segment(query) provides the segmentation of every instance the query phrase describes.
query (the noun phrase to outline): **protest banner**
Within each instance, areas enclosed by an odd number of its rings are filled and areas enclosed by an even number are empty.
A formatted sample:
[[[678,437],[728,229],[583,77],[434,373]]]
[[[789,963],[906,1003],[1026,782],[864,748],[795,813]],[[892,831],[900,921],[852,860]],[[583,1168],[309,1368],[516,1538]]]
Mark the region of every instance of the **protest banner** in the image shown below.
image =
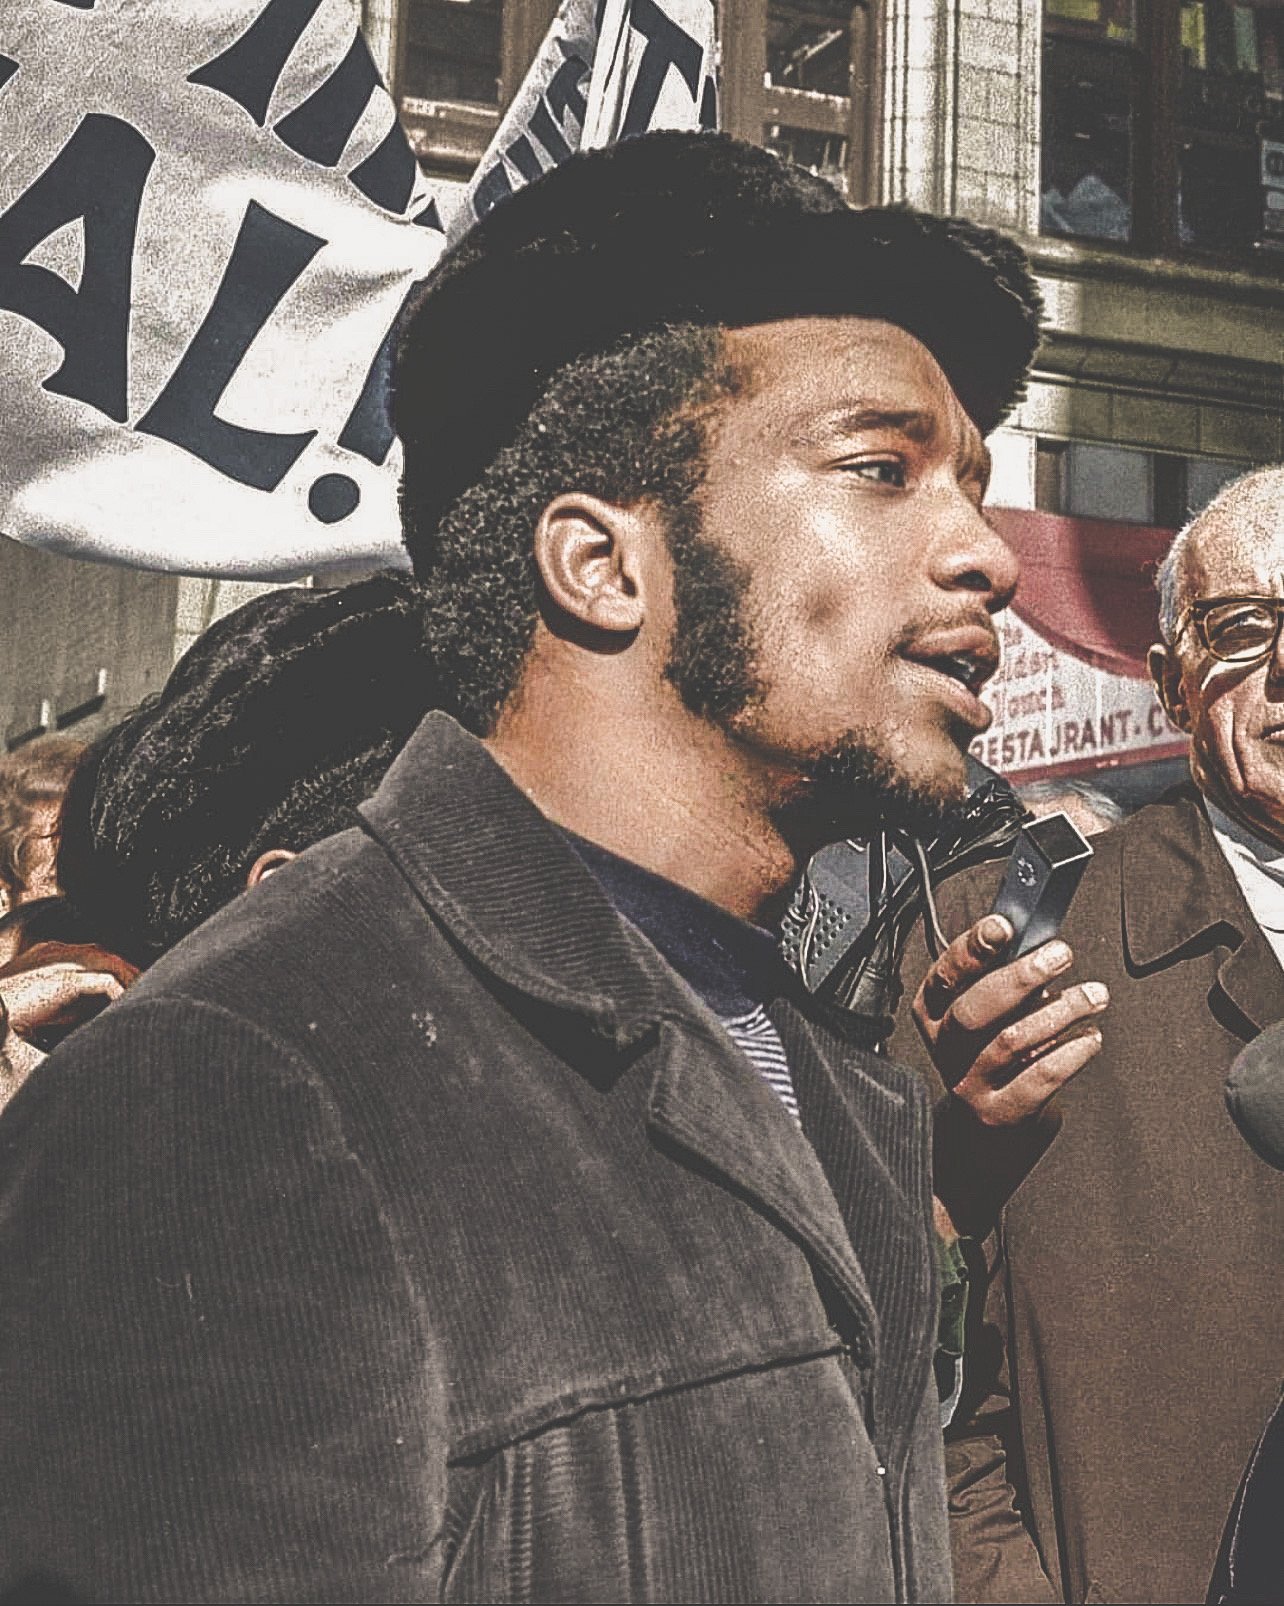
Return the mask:
[[[402,562],[395,497],[400,461],[385,409],[389,332],[406,297],[446,248],[446,224],[408,144],[361,32],[355,0],[12,0],[0,15],[0,369],[6,404],[0,424],[0,531],[13,538],[78,557],[215,577],[282,579],[337,566]],[[658,125],[695,127],[712,106],[713,0],[610,0],[610,60],[595,79],[597,28],[593,4],[567,0],[499,133],[504,137],[465,200],[472,217],[579,146],[586,120],[599,138]],[[470,220],[458,202],[448,215],[453,236]]]
[[[712,0],[565,0],[522,87],[514,98],[461,203],[450,215],[446,227],[453,240],[511,190],[548,170],[576,148],[596,148],[649,129],[717,127],[715,12]]]

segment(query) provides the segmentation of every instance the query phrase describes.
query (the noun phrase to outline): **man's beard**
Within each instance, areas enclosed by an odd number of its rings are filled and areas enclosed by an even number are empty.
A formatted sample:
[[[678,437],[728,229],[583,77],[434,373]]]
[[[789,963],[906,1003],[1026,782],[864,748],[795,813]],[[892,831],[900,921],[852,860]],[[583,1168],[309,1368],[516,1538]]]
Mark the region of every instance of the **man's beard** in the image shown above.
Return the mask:
[[[689,711],[726,731],[751,704],[761,700],[765,689],[757,668],[758,651],[748,616],[749,570],[700,534],[698,507],[690,503],[673,514],[668,535],[674,569],[674,628],[665,675]]]
[[[776,811],[777,823],[785,840],[811,848],[844,838],[868,838],[882,828],[891,828],[927,840],[933,839],[964,800],[964,787],[957,781],[913,779],[901,772],[880,745],[876,733],[853,729],[825,750],[806,759],[796,790],[780,803]]]
[[[688,710],[734,737],[744,728],[744,716],[765,700],[767,688],[761,676],[754,628],[749,615],[750,571],[699,533],[697,511],[690,507],[677,515],[669,535],[674,559],[675,627],[665,674]],[[956,778],[912,779],[897,762],[876,730],[852,727],[828,747],[801,758],[796,788],[777,806],[777,824],[786,840],[804,852],[845,837],[867,837],[885,826],[927,839],[935,836],[964,798],[964,788]]]

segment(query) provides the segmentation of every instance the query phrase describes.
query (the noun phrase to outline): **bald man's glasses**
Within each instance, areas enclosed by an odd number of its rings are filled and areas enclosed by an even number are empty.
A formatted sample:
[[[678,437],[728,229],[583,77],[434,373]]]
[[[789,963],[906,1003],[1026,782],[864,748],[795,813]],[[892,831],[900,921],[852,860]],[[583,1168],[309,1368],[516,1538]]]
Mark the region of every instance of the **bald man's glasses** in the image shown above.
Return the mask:
[[[1231,663],[1254,663],[1271,655],[1276,647],[1284,618],[1284,596],[1233,596],[1198,599],[1189,604],[1180,617],[1173,637],[1174,645],[1188,625],[1193,625],[1197,638],[1208,653],[1220,661]]]

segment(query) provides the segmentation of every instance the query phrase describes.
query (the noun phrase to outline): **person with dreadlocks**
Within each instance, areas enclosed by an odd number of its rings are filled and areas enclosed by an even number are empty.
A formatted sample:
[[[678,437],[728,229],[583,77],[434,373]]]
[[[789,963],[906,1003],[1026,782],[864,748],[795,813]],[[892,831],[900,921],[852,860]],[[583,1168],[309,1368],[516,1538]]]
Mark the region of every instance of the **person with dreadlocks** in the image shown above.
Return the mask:
[[[282,589],[257,597],[213,624],[188,650],[163,687],[92,746],[74,772],[63,808],[57,865],[60,882],[81,923],[100,944],[146,968],[214,913],[307,847],[355,822],[357,805],[373,792],[397,752],[436,699],[436,679],[425,635],[422,601],[410,576],[389,571],[333,590]]]
[[[418,727],[352,828],[310,849],[157,960],[127,995],[60,1047],[0,1122],[0,1591],[43,1598],[303,1600],[945,1601],[951,1590],[934,1354],[938,1295],[928,1097],[920,1081],[864,1046],[860,1023],[813,1001],[780,962],[765,926],[820,843],[892,822],[928,834],[958,800],[1016,561],[979,513],[989,468],[983,438],[1017,396],[1037,339],[1037,295],[1020,251],[992,232],[903,210],[852,212],[825,182],[724,135],[653,134],[579,156],[502,202],[441,262],[402,326],[394,373],[406,543],[423,593],[441,704]],[[1051,1091],[1096,1045],[1064,1034],[1098,1010],[1081,987],[1043,996],[1070,958],[1055,946],[1003,965],[1009,926],[985,921],[946,951],[925,1021],[952,1081],[1010,1100],[1022,1076]]]

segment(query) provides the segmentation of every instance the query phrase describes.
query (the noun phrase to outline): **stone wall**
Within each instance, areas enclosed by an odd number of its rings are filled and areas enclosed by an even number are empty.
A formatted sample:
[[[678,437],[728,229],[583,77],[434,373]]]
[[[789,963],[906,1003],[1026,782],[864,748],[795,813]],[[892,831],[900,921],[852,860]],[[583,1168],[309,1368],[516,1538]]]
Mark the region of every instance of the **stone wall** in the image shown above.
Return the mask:
[[[45,730],[63,730],[90,740],[162,686],[175,662],[208,625],[272,585],[175,576],[83,562],[30,548],[0,536],[0,751]]]
[[[885,198],[1025,232],[1032,231],[1037,221],[1040,7],[1029,0],[889,0],[886,12],[886,103],[883,186]]]

